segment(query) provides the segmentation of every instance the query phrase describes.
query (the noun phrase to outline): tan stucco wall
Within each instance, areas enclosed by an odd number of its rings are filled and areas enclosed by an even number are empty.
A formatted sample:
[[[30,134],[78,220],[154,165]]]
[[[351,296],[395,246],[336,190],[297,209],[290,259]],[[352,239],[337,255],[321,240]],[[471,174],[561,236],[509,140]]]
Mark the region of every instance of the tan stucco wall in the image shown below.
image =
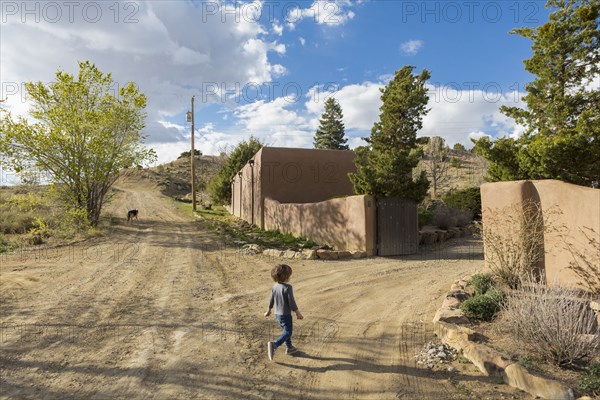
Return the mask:
[[[267,198],[264,203],[265,229],[270,230],[278,229],[282,232],[312,239],[320,243],[326,243],[334,246],[340,250],[357,250],[366,251],[368,255],[373,255],[375,246],[375,203],[372,196],[358,195],[312,203],[290,203],[284,204],[272,199]]]
[[[276,200],[282,203],[311,203],[354,194],[352,185],[348,177],[348,173],[357,171],[354,162],[355,155],[353,151],[321,150],[312,149],[292,148],[262,147],[253,158],[255,163],[253,167],[246,165],[241,171],[243,177],[235,176],[232,188],[232,194],[233,214],[249,222],[252,222],[252,207],[251,186],[254,182],[254,223],[265,229],[263,207],[264,199],[268,198]],[[242,195],[240,204],[240,183],[242,187]]]
[[[496,213],[515,204],[522,204],[529,200],[538,202],[541,206],[545,219],[549,218],[548,232],[544,236],[544,256],[543,265],[548,283],[577,287],[585,287],[578,276],[572,271],[568,267],[573,258],[566,246],[566,242],[570,242],[575,252],[591,255],[593,263],[600,268],[600,254],[590,246],[581,230],[587,228],[586,233],[592,233],[596,239],[600,241],[600,190],[570,184],[555,180],[543,180],[539,181],[523,181],[488,183],[481,185],[482,213],[484,227],[490,221],[490,213]],[[511,235],[517,227],[506,226],[488,227]],[[486,263],[489,256],[486,251]]]

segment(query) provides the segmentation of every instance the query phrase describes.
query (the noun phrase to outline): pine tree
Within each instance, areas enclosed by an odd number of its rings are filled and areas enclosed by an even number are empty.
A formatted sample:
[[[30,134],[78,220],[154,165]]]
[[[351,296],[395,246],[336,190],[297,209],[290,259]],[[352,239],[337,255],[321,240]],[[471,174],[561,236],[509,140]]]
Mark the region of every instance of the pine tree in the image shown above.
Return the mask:
[[[415,182],[412,177],[412,171],[417,165],[423,153],[417,144],[416,132],[422,128],[422,118],[429,111],[426,107],[428,100],[425,84],[431,73],[424,69],[417,77],[412,74],[414,66],[406,66],[396,72],[393,80],[382,91],[380,112],[380,120],[374,124],[369,138],[364,138],[369,145],[356,148],[356,161],[357,173],[349,175],[354,187],[355,193],[391,197],[400,196],[420,202],[426,195],[429,185],[424,170]]]
[[[598,0],[549,0],[546,6],[557,8],[550,15],[550,20],[540,27],[515,29],[511,32],[532,40],[533,56],[524,62],[526,70],[536,76],[535,80],[526,85],[527,95],[523,98],[527,105],[526,109],[515,107],[502,107],[501,111],[526,127],[526,131],[519,139],[503,138],[493,143],[481,139],[476,147],[490,160],[494,174],[490,174],[490,180],[508,179],[556,179],[588,186],[598,179],[600,168],[600,92],[590,84],[600,72],[600,33],[598,26],[600,7]],[[507,154],[506,149],[514,149],[515,153]]]
[[[348,150],[347,140],[345,137],[345,128],[343,122],[343,115],[341,107],[337,101],[333,98],[328,98],[325,103],[325,110],[320,121],[320,125],[314,137],[314,148],[319,149]]]

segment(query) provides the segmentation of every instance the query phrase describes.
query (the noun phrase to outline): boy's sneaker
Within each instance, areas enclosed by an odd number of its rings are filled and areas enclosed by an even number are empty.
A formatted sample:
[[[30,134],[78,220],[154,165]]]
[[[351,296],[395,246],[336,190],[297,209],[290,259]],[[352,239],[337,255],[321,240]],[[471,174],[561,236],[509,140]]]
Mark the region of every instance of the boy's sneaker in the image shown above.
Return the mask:
[[[271,341],[269,341],[268,344],[268,356],[269,360],[273,360],[274,352],[275,352],[274,343]]]
[[[292,346],[287,348],[286,349],[286,354],[289,355],[296,353],[299,350],[296,347]]]

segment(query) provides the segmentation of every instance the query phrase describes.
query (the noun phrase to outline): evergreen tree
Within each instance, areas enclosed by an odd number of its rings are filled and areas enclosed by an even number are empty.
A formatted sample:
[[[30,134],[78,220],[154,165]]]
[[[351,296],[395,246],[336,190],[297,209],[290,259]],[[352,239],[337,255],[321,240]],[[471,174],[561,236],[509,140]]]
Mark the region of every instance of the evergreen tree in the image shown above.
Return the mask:
[[[320,121],[320,125],[314,137],[314,148],[319,149],[348,150],[347,140],[345,137],[345,128],[343,122],[343,115],[341,107],[337,101],[333,98],[328,98],[325,103],[325,110]]]
[[[393,80],[382,91],[380,112],[380,120],[374,124],[369,138],[364,138],[369,145],[356,148],[356,161],[357,173],[349,175],[354,187],[355,193],[391,197],[400,196],[420,202],[426,195],[429,185],[424,170],[415,182],[412,177],[412,171],[417,165],[423,153],[417,144],[416,132],[422,128],[422,118],[429,111],[426,107],[428,100],[425,84],[430,75],[430,71],[424,70],[416,77],[412,73],[414,66],[406,66],[396,72]]]
[[[600,72],[600,32],[598,28],[600,4],[597,0],[549,0],[546,6],[557,8],[550,15],[549,21],[540,27],[515,29],[511,32],[533,40],[533,56],[524,62],[526,70],[537,77],[534,81],[526,85],[527,94],[524,98],[528,108],[502,107],[501,111],[527,128],[519,139],[503,138],[493,143],[480,138],[476,146],[491,163],[490,180],[517,179],[556,179],[588,186],[600,175],[600,92],[589,84]],[[514,150],[514,154],[507,154],[507,150]]]

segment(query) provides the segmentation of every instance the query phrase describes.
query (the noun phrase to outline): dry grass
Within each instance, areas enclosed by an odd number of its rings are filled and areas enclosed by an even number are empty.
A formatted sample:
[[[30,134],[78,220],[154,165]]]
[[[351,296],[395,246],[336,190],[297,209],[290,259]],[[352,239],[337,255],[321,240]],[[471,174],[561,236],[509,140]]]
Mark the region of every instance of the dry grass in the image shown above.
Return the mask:
[[[600,349],[600,333],[597,326],[595,314],[589,307],[591,296],[574,289],[559,287],[549,287],[533,281],[523,285],[519,291],[513,291],[509,296],[503,312],[502,317],[510,328],[510,332],[513,339],[520,342],[523,347],[529,349],[532,355],[541,359],[559,366],[573,366],[582,361],[588,361],[598,356]]]
[[[544,235],[551,225],[550,218],[554,215],[550,212],[542,213],[541,204],[531,201],[521,206],[517,204],[504,208],[496,213],[488,210],[484,221],[482,235],[487,257],[488,266],[499,280],[511,288],[518,288],[523,280],[543,280],[543,276],[537,271],[538,264],[544,255],[543,245],[544,241]]]

